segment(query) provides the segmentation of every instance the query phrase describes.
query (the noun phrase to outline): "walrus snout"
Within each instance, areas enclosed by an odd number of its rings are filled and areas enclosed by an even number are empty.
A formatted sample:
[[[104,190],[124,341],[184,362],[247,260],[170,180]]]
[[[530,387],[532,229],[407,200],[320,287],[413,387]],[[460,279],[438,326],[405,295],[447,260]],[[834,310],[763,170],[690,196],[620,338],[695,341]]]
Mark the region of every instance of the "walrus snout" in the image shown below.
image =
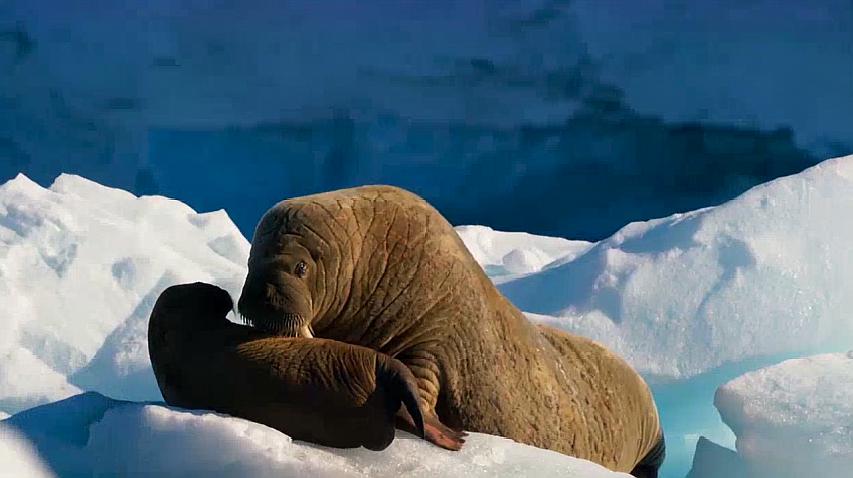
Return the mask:
[[[241,316],[247,324],[264,331],[278,336],[310,338],[314,335],[310,325],[311,313],[310,295],[304,285],[291,278],[277,276],[273,274],[260,274],[250,271],[238,302],[238,309]]]

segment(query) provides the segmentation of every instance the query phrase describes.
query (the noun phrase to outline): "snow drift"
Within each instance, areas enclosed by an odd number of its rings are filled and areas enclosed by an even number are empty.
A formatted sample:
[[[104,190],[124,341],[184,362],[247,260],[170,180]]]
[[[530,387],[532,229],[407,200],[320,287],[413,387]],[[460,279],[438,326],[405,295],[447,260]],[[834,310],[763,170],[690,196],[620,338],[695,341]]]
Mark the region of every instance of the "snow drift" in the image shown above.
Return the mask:
[[[61,175],[48,190],[21,175],[0,187],[0,303],[4,304],[4,330],[0,337],[0,411],[13,412],[78,393],[82,389],[96,389],[119,398],[152,399],[160,398],[147,356],[146,324],[153,304],[162,290],[173,284],[198,280],[213,282],[237,294],[243,281],[248,244],[223,211],[199,214],[182,203],[162,197],[136,197],[124,191],[108,188],[75,176]]]
[[[3,466],[0,470],[0,476],[36,478],[46,478],[54,476],[40,458],[37,452],[28,439],[14,428],[0,422],[0,462]],[[5,418],[0,415],[0,419]]]
[[[534,313],[531,317],[600,341],[621,354],[643,373],[673,378],[688,378],[725,363],[764,355],[845,349],[853,340],[853,323],[848,316],[853,307],[853,224],[848,219],[853,207],[853,156],[826,161],[799,174],[763,184],[722,205],[627,226],[576,257],[567,257],[538,272],[503,283],[499,288],[523,310]]]
[[[55,472],[63,476],[123,476],[143,473],[161,476],[260,476],[371,477],[520,476],[557,476],[583,478],[629,478],[626,474],[611,472],[598,465],[545,450],[519,444],[507,439],[481,434],[471,434],[462,452],[447,452],[402,431],[389,448],[379,453],[363,449],[337,450],[293,441],[286,435],[260,424],[218,414],[170,408],[162,405],[116,401],[91,392],[20,413],[5,422],[7,427],[30,440]]]

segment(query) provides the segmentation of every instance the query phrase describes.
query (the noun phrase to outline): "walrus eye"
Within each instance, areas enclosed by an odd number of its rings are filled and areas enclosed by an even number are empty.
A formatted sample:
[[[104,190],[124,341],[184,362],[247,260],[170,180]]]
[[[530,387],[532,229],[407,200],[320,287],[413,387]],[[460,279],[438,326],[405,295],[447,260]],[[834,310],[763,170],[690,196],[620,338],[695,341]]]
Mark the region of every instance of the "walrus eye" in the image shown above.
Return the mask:
[[[297,276],[301,278],[306,276],[308,271],[308,267],[306,263],[303,261],[301,261],[296,264],[294,271]]]

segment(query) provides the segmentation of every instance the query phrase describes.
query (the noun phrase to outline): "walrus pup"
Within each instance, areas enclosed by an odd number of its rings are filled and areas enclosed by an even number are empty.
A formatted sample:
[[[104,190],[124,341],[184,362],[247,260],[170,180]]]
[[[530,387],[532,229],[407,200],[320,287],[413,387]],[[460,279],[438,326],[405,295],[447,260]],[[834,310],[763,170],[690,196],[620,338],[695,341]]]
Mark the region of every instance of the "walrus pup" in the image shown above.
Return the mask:
[[[239,303],[239,311],[250,324],[262,330],[288,337],[320,337],[363,346],[401,360],[416,377],[427,439],[444,448],[458,449],[462,443],[460,429],[505,436],[520,442],[594,461],[614,470],[634,472],[636,476],[654,476],[663,456],[663,441],[657,411],[646,383],[626,362],[593,341],[532,323],[497,290],[447,221],[424,200],[404,190],[386,186],[368,186],[301,197],[279,202],[264,215],[254,232],[248,264],[249,270]],[[411,429],[412,419],[401,409],[402,423]]]
[[[178,407],[210,409],[262,423],[285,432],[293,438],[330,446],[347,448],[362,446],[374,450],[385,449],[394,439],[396,414],[402,403],[414,418],[422,438],[423,428],[414,378],[408,368],[398,361],[370,349],[328,340],[272,337],[254,329],[229,322],[225,316],[232,308],[232,300],[226,291],[212,285],[196,283],[170,287],[157,300],[149,322],[149,352],[158,385],[167,403]]]

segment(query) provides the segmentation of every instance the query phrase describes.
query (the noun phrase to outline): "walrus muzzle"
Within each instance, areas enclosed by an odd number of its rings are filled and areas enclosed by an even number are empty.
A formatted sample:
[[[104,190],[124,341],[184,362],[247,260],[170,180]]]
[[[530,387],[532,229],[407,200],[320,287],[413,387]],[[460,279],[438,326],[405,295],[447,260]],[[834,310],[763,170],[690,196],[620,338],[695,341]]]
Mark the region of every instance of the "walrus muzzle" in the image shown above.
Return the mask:
[[[297,277],[278,271],[268,265],[251,271],[245,283],[238,305],[240,315],[246,324],[276,336],[312,338],[314,334],[310,324],[312,315],[310,293],[306,285]]]

